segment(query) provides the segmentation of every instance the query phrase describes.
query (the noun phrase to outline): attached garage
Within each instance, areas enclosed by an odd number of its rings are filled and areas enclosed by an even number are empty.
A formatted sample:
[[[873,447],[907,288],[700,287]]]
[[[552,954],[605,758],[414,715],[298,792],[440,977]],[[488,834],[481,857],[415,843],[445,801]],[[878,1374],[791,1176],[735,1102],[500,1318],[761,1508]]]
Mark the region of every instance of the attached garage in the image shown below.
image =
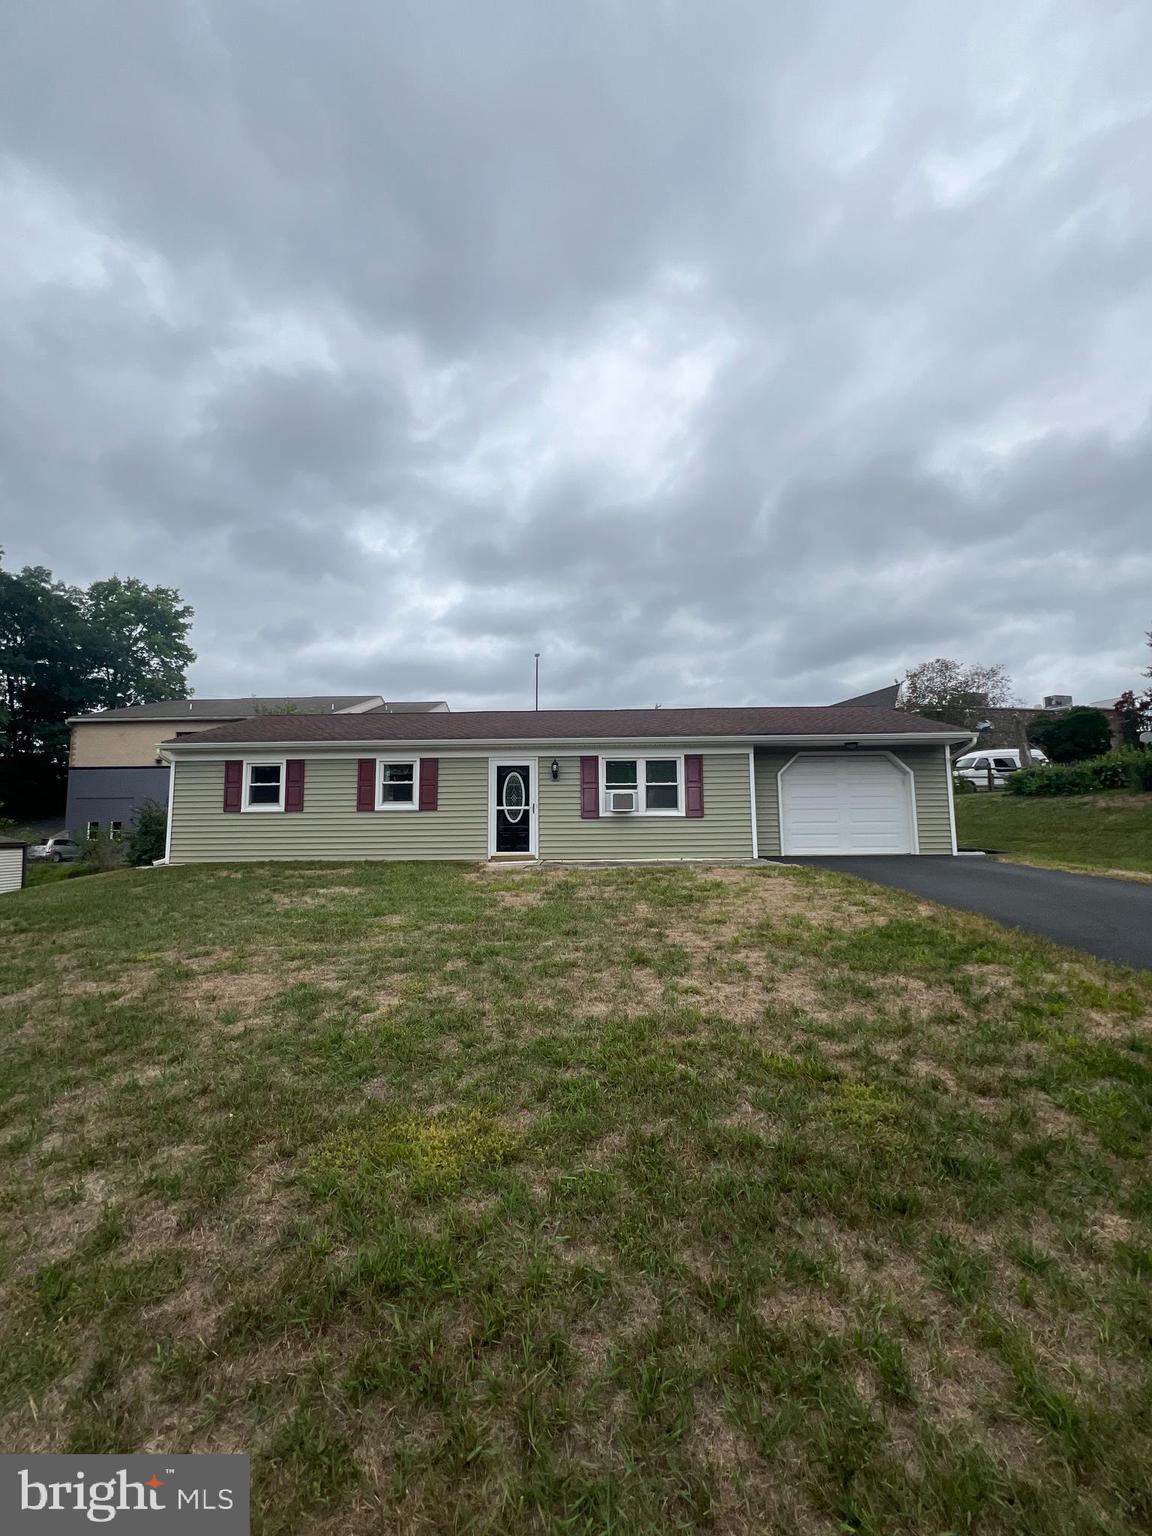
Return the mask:
[[[797,753],[779,770],[779,795],[782,855],[917,854],[918,850],[913,774],[907,765],[888,752],[853,751],[840,753]]]

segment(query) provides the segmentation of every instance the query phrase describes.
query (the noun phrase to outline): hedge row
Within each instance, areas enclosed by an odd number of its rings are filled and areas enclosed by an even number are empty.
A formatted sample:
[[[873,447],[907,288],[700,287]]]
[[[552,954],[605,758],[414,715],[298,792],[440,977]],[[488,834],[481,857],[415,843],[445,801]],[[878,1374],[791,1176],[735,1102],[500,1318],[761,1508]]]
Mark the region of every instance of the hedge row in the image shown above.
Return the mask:
[[[1037,766],[1013,774],[1007,779],[1006,788],[1012,794],[1050,796],[1088,794],[1106,790],[1125,789],[1135,792],[1152,792],[1152,750],[1129,747],[1078,763]]]

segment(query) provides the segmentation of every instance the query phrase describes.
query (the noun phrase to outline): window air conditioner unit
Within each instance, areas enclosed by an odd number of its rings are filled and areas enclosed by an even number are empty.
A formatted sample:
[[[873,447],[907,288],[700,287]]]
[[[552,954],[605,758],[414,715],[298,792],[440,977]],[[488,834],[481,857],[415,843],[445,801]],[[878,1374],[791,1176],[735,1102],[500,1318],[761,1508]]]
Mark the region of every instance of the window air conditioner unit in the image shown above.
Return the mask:
[[[635,812],[637,807],[637,791],[633,789],[625,789],[621,790],[609,790],[608,795],[608,810],[613,813]]]

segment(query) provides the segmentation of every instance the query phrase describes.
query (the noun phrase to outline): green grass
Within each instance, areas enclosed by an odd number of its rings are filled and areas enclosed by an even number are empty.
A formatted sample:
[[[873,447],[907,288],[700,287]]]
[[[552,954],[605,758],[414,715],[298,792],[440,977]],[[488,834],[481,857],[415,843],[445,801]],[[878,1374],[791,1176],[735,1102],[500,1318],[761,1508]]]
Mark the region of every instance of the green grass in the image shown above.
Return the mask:
[[[1152,874],[1152,796],[1118,792],[1088,796],[1028,797],[999,792],[956,796],[957,835],[961,846],[995,848],[1024,861],[1084,869]]]
[[[253,1455],[255,1532],[570,1533],[736,1532],[991,1533],[1115,1536],[1152,1526],[1152,976],[1115,970],[969,916],[810,869],[479,872],[450,866],[366,865],[149,869],[48,883],[0,902],[0,1442],[7,1451],[247,1450]]]

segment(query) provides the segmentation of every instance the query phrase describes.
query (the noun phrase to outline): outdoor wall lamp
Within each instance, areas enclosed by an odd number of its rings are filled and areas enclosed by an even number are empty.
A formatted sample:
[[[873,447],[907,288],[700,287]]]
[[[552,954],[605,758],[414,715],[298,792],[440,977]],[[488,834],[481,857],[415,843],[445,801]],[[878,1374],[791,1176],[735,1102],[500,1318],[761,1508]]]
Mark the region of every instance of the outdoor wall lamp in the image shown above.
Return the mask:
[[[556,781],[559,779],[560,767],[558,760],[553,758],[550,765],[551,780]]]

